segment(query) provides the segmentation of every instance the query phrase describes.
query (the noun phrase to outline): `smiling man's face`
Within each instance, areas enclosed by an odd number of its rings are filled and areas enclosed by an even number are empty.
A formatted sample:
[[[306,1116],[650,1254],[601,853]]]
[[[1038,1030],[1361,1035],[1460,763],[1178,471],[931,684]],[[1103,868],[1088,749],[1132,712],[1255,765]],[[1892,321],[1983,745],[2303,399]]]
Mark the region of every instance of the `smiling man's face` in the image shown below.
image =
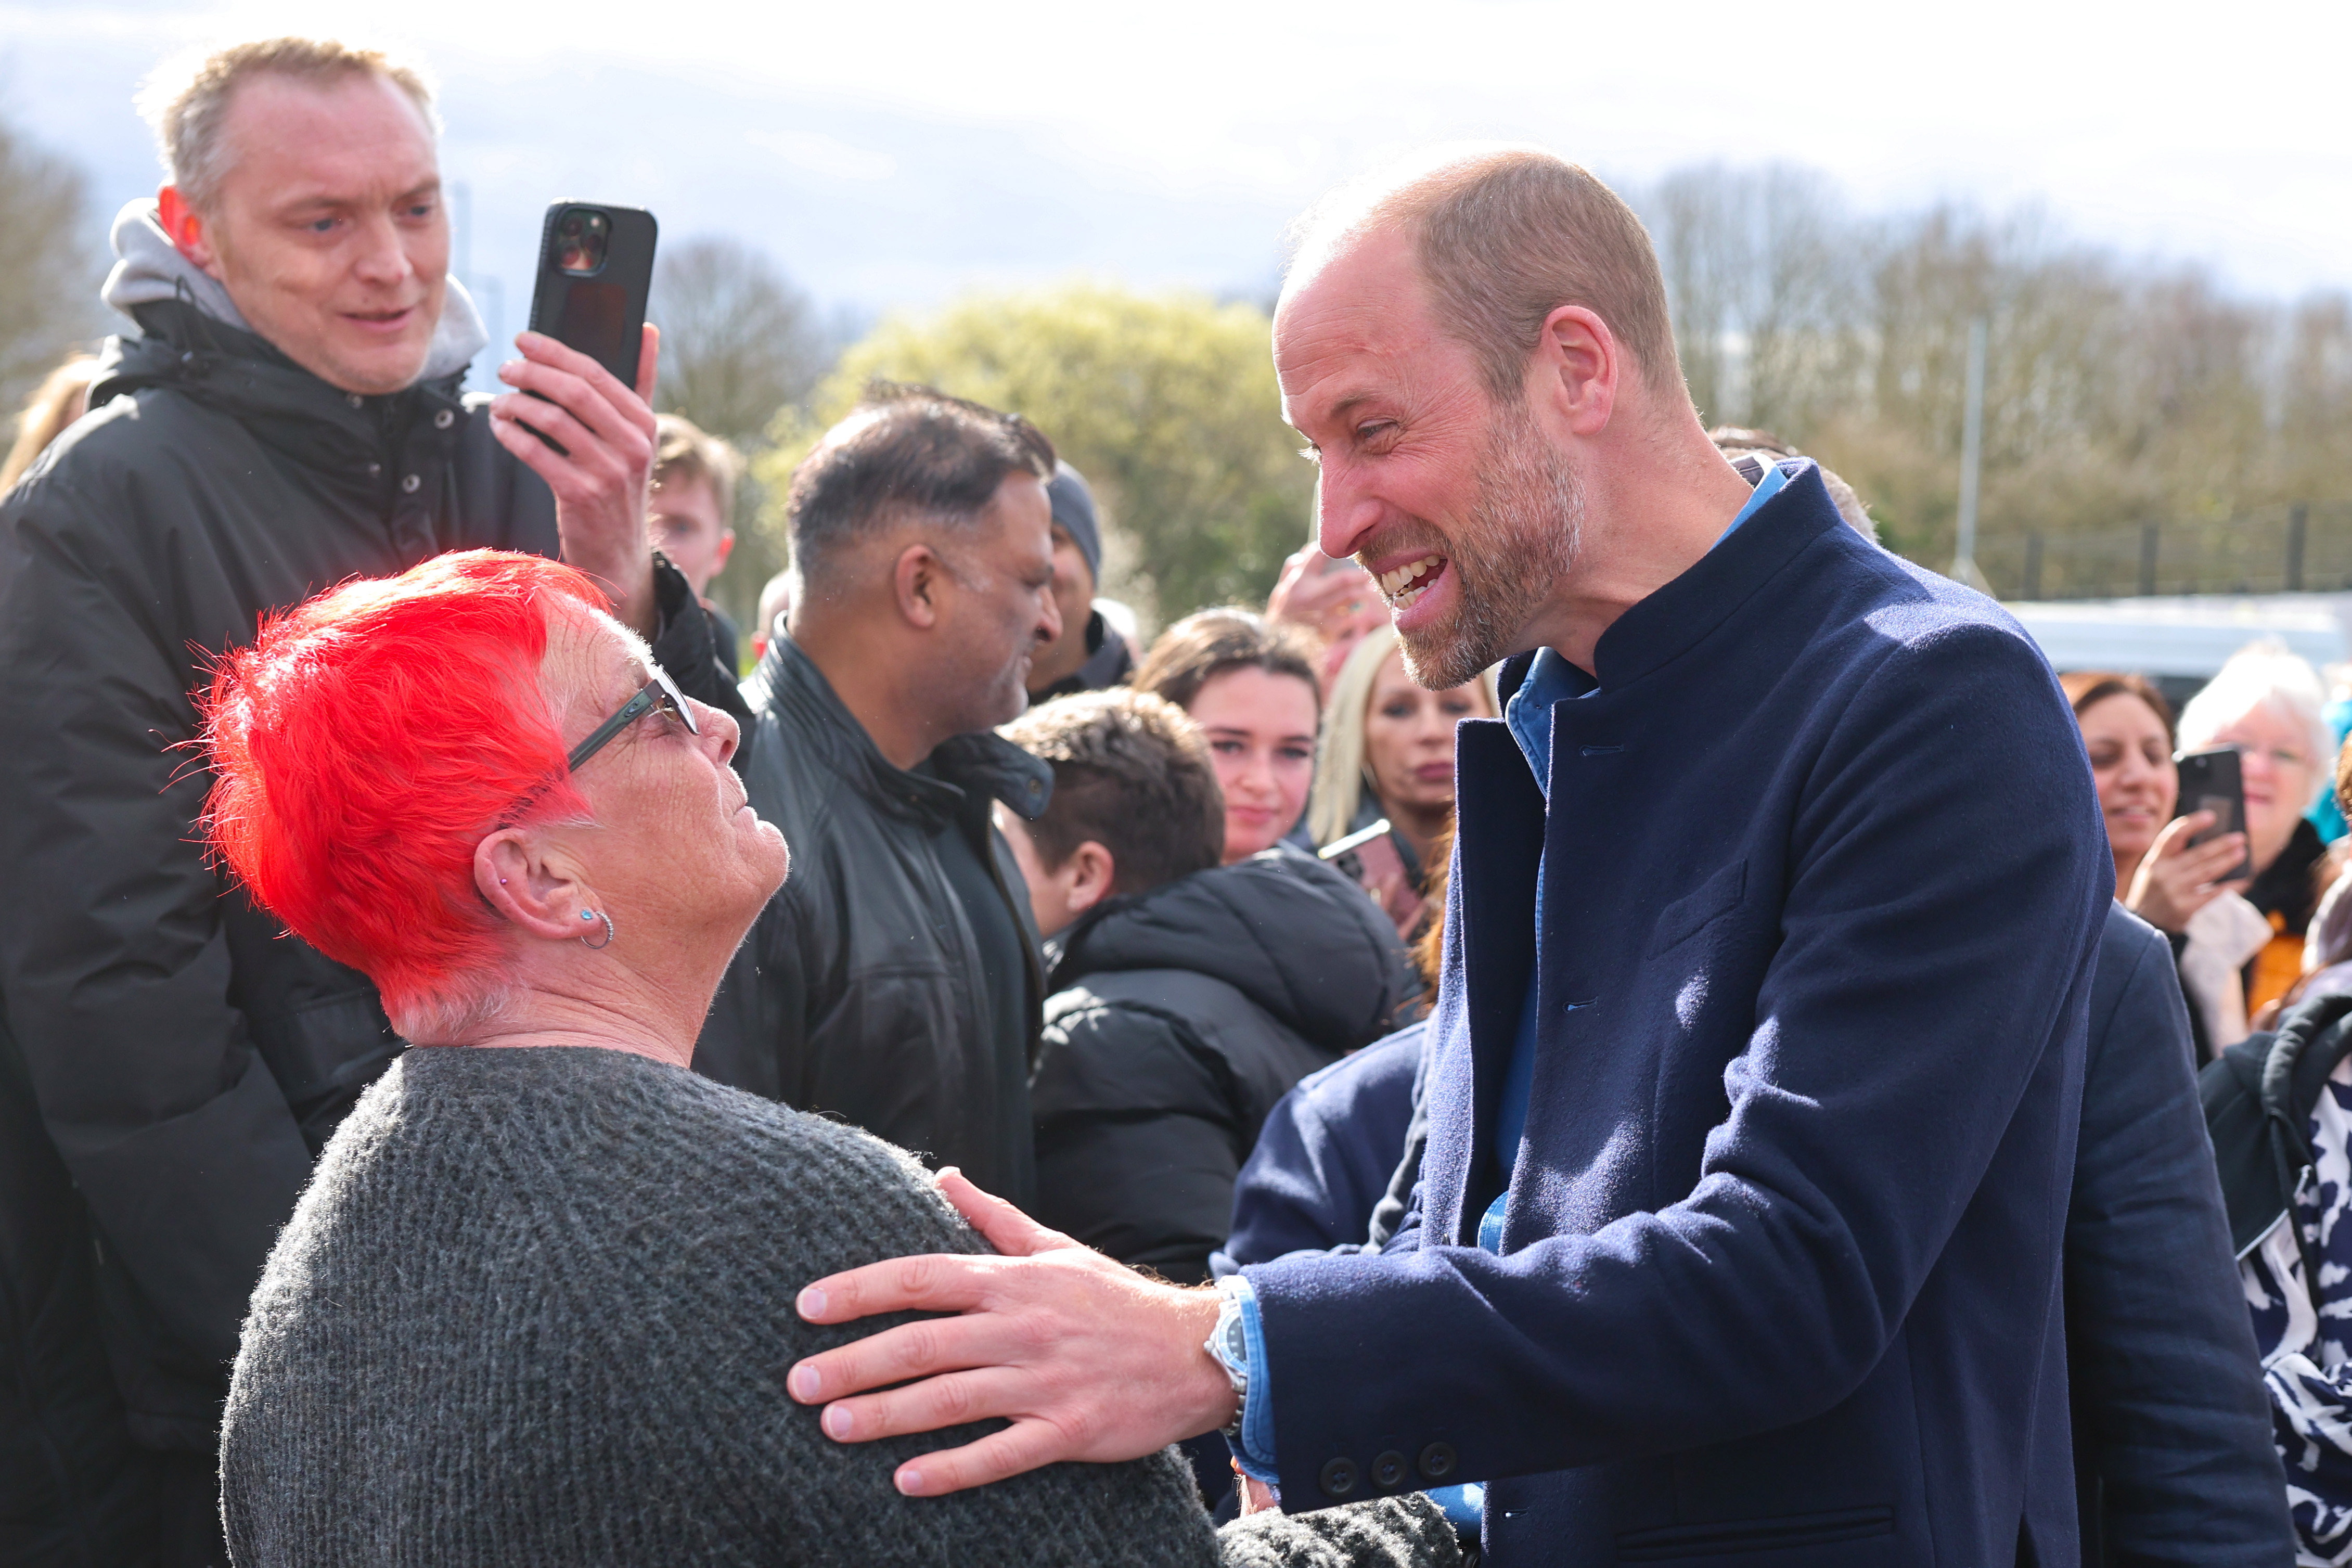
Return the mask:
[[[1580,485],[1565,454],[1545,442],[1525,404],[1494,397],[1470,350],[1438,324],[1407,233],[1393,228],[1362,237],[1286,289],[1275,319],[1275,357],[1286,418],[1312,444],[1318,464],[1318,544],[1328,555],[1352,555],[1376,579],[1392,614],[1410,676],[1427,689],[1456,688],[1497,659],[1529,647],[1529,624],[1576,569],[1582,512]]]
[[[168,203],[164,218],[184,255],[222,283],[250,327],[295,362],[342,391],[375,395],[400,391],[419,378],[443,308],[449,243],[434,137],[423,111],[395,82],[354,70],[324,84],[264,72],[237,86],[222,123],[229,161],[208,210],[175,224]]]

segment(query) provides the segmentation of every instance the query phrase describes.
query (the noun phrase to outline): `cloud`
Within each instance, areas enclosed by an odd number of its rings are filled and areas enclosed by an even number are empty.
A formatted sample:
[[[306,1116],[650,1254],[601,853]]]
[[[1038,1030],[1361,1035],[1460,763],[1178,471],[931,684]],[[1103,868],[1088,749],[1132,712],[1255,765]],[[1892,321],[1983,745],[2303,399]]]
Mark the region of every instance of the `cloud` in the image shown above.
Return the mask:
[[[852,181],[873,183],[889,180],[898,172],[898,159],[888,153],[860,148],[817,132],[755,131],[745,133],[748,142],[771,153],[793,168],[822,176]]]

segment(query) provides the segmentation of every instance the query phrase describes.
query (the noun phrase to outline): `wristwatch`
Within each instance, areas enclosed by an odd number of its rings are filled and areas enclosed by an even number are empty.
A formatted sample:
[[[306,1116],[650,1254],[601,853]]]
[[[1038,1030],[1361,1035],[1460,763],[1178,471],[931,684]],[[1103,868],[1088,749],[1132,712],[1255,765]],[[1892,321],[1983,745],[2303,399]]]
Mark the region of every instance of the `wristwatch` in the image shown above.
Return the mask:
[[[1250,1383],[1250,1358],[1242,1297],[1250,1288],[1241,1276],[1231,1276],[1217,1282],[1220,1303],[1219,1316],[1203,1349],[1222,1366],[1237,1397],[1234,1417],[1221,1432],[1237,1454]]]

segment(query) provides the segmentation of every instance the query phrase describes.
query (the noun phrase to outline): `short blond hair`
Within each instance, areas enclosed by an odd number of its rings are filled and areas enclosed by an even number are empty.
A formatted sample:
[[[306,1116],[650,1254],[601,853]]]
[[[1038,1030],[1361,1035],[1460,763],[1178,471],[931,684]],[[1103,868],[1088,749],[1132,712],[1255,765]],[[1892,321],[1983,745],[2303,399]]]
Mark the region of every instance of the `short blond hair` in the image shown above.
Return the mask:
[[[166,179],[199,212],[210,208],[231,161],[222,127],[236,88],[255,76],[269,73],[323,87],[351,74],[368,74],[394,83],[411,98],[436,139],[441,129],[429,80],[419,63],[383,49],[348,46],[339,41],[282,37],[243,42],[206,53],[178,56],[160,65],[140,91],[137,106],[155,135]]]
[[[688,485],[699,480],[709,483],[723,529],[732,529],[735,489],[745,468],[745,458],[730,442],[706,432],[681,415],[664,414],[657,416],[656,448],[649,482],[656,490],[673,481]]]
[[[1473,352],[1494,397],[1516,405],[1545,319],[1561,305],[1581,306],[1599,315],[1629,353],[1641,377],[1654,389],[1682,387],[1665,285],[1652,238],[1629,205],[1590,171],[1537,147],[1458,144],[1433,148],[1367,181],[1344,185],[1318,203],[1293,228],[1293,256],[1303,259],[1333,253],[1352,235],[1401,226],[1414,238],[1421,272],[1430,286],[1441,326]]]

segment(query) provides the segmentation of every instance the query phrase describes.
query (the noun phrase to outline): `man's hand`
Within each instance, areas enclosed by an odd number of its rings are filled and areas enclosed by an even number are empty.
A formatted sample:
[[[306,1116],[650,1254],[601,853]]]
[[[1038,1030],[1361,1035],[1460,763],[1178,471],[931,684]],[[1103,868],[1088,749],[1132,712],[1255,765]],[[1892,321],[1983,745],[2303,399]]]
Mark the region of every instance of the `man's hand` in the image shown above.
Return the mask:
[[[1223,1371],[1203,1350],[1220,1310],[1215,1294],[1154,1281],[1034,1221],[949,1168],[938,1175],[941,1192],[1003,1257],[925,1256],[891,1260],[819,1279],[802,1291],[797,1307],[807,1321],[830,1324],[905,1309],[964,1314],[903,1325],[800,1363],[789,1374],[788,1390],[800,1403],[826,1405],[820,1421],[829,1437],[853,1443],[1001,1416],[1013,1425],[962,1447],[927,1454],[898,1467],[894,1482],[905,1496],[939,1495],[979,1486],[1061,1460],[1117,1461],[1140,1458],[1180,1439],[1220,1427],[1233,1419],[1237,1399]],[[898,1384],[887,1393],[853,1397],[866,1390]]]
[[[2129,889],[2122,890],[2122,900],[2129,910],[2161,930],[2177,934],[2182,932],[2197,911],[2224,892],[2242,891],[2248,884],[2243,880],[2222,882],[2214,879],[2239,864],[2246,854],[2247,839],[2243,833],[2222,834],[2201,846],[2189,846],[2189,838],[2214,825],[2214,814],[2200,810],[2172,821],[2162,829],[2135,871]]]
[[[1349,654],[1368,633],[1391,622],[1388,607],[1369,574],[1352,561],[1334,561],[1312,543],[1288,557],[1267,602],[1267,619],[1301,626],[1324,644],[1321,677],[1326,694]]]
[[[659,626],[646,528],[649,475],[656,449],[656,422],[649,405],[657,375],[658,328],[647,324],[635,389],[627,388],[596,361],[545,335],[526,331],[516,340],[522,357],[500,366],[499,377],[519,391],[499,396],[488,405],[493,434],[507,449],[547,481],[555,497],[563,560],[598,581],[610,596],[614,616],[650,639]],[[561,455],[532,434],[538,430],[565,448]]]

